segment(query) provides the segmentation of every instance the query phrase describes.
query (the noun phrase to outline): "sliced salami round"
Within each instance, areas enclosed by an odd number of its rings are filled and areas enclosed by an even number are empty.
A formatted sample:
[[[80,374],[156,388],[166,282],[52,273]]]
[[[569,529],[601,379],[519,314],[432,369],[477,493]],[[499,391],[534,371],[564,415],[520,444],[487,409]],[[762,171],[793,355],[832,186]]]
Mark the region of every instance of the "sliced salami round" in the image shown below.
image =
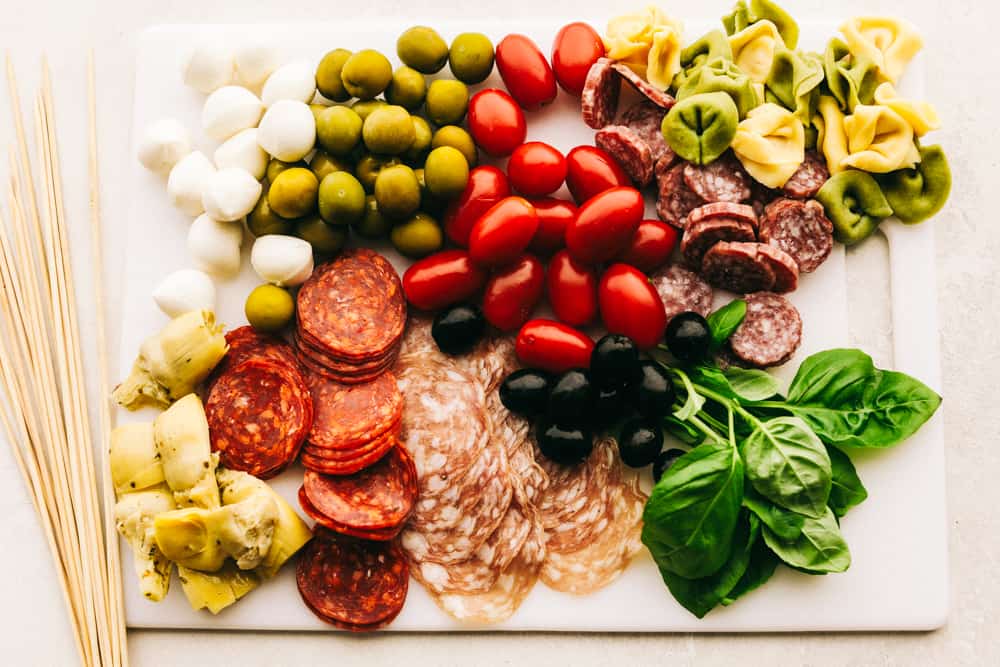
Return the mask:
[[[657,88],[646,81],[632,70],[628,65],[620,62],[615,62],[612,66],[619,75],[640,94],[651,102],[664,109],[668,110],[673,107],[676,101],[675,98],[668,93]]]
[[[782,192],[786,196],[799,199],[806,199],[813,198],[830,177],[825,160],[815,151],[806,151],[804,160],[782,188]]]
[[[691,211],[688,217],[688,225],[705,220],[724,218],[746,222],[756,230],[758,221],[757,216],[752,206],[745,204],[726,202],[713,202],[701,206]]]
[[[586,78],[581,97],[581,106],[584,122],[593,129],[600,129],[613,122],[615,116],[617,112],[620,89],[620,79],[612,66],[612,61],[606,58],[599,58],[591,67]]]
[[[344,384],[333,381],[316,374],[309,374],[307,379],[315,407],[315,417],[308,437],[310,444],[321,448],[349,450],[373,441],[387,432],[400,421],[404,402],[394,374],[386,371],[373,381],[362,384]]]
[[[711,286],[697,274],[675,263],[659,270],[649,278],[663,303],[668,322],[679,313],[689,311],[697,312],[705,318],[711,313],[713,305],[713,291]]]
[[[701,166],[691,163],[684,164],[684,179],[687,185],[704,203],[723,202],[739,203],[751,199],[750,179],[738,161],[728,154],[707,165]]]
[[[794,291],[798,287],[799,272],[798,265],[793,258],[778,247],[766,244],[759,244],[757,248],[758,256],[768,262],[775,275],[775,283],[772,291],[783,293]]]
[[[654,163],[663,164],[663,168],[668,168],[676,157],[671,148],[666,142],[661,129],[663,119],[667,111],[647,100],[640,100],[625,111],[620,120],[620,124],[629,127],[649,146]]]
[[[769,261],[765,260],[758,252],[759,243],[745,242],[722,242],[717,243],[706,252],[702,261],[701,274],[711,285],[737,293],[771,290],[775,283],[775,275]]]
[[[501,403],[498,390],[494,390],[486,397],[486,405],[492,428],[491,442],[497,443],[506,451],[512,474],[522,489],[528,503],[534,504],[538,495],[548,487],[549,482],[547,474],[537,463],[534,456],[531,435],[530,424],[527,420],[512,413]]]
[[[795,306],[783,296],[769,292],[758,292],[746,295],[745,299],[747,304],[746,316],[729,340],[729,346],[736,358],[744,364],[758,368],[764,368],[783,364],[793,356],[801,343],[802,329],[802,321],[799,313]]]
[[[829,257],[833,246],[833,227],[831,222],[826,216],[822,205],[814,200],[803,201],[794,199],[780,198],[768,205],[760,221],[760,241],[778,247],[796,260],[800,272],[807,273],[814,271]]]
[[[705,200],[689,188],[684,177],[686,163],[679,163],[657,175],[658,195],[656,210],[660,219],[680,229],[684,227],[689,213],[696,208],[704,204]]]
[[[635,131],[623,125],[609,125],[598,131],[595,135],[595,145],[610,154],[619,164],[638,187],[644,187],[650,183],[653,175],[654,160],[649,145]]]
[[[703,257],[708,250],[719,241],[748,242],[756,242],[756,235],[753,225],[744,220],[722,217],[703,218],[695,221],[693,211],[684,230],[680,246],[680,251],[687,265],[696,269],[701,267]]]

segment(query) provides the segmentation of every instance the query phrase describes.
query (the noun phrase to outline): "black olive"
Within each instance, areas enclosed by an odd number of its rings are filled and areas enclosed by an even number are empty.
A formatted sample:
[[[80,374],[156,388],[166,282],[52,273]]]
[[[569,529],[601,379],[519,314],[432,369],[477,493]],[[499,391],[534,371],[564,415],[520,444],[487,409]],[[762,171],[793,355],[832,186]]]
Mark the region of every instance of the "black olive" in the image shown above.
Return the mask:
[[[587,372],[582,369],[572,369],[564,373],[556,379],[549,396],[549,414],[555,421],[566,424],[588,423],[593,416],[594,396],[594,391]]]
[[[653,480],[654,484],[658,482],[666,470],[679,458],[687,452],[678,448],[670,448],[659,453],[654,462],[652,469]]]
[[[663,417],[669,414],[675,399],[675,392],[673,384],[665,371],[659,364],[649,361],[645,361],[640,364],[639,379],[636,385],[636,396],[637,408],[642,415],[651,419]]]
[[[701,360],[707,355],[711,341],[711,335],[707,321],[698,313],[687,311],[674,316],[666,327],[665,340],[668,349],[679,360],[685,362],[695,362]]]
[[[590,454],[593,447],[593,436],[589,429],[581,426],[568,426],[560,425],[547,418],[541,418],[536,425],[536,437],[539,448],[543,455],[557,463],[566,464],[573,464],[585,460]]]
[[[486,328],[486,322],[482,312],[478,306],[469,304],[460,304],[448,308],[438,313],[434,319],[431,332],[434,339],[440,350],[448,354],[456,355],[465,353],[471,350],[482,337]]]
[[[507,376],[501,385],[499,391],[500,400],[507,409],[516,414],[527,417],[531,417],[542,413],[547,409],[551,382],[551,377],[543,371],[535,369],[526,368],[514,372]]]
[[[637,375],[639,359],[639,351],[633,340],[626,336],[618,334],[608,334],[599,340],[596,344],[591,355],[591,372],[595,383],[601,386],[616,386],[633,383]]]
[[[662,429],[655,423],[641,418],[630,420],[623,425],[618,439],[619,449],[623,462],[632,467],[638,468],[646,466],[653,462],[663,446],[664,439]]]
[[[593,416],[591,420],[595,425],[603,427],[610,426],[624,417],[634,412],[629,404],[632,396],[631,388],[623,385],[615,386],[600,387],[595,390]]]

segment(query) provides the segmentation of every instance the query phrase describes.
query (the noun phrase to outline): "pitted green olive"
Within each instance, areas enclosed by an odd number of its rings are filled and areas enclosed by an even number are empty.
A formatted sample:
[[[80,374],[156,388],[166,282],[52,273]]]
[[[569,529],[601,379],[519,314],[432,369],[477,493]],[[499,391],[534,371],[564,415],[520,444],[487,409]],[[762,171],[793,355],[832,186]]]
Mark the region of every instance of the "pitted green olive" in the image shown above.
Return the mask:
[[[370,100],[358,100],[351,104],[350,108],[356,112],[363,121],[376,109],[386,106],[388,104],[385,100],[379,99],[372,99]]]
[[[316,127],[317,140],[322,148],[332,155],[337,156],[345,156],[350,154],[358,144],[361,138],[363,121],[356,111],[346,106],[335,106],[324,109],[317,118]]]
[[[318,215],[311,215],[296,221],[295,235],[311,244],[312,248],[316,253],[328,255],[339,252],[345,244],[349,236],[348,227],[341,225],[331,225],[327,223]]]
[[[386,237],[392,226],[392,222],[384,215],[379,210],[377,202],[374,195],[368,195],[365,200],[365,212],[361,220],[352,225],[353,230],[360,236],[370,239],[378,239]]]
[[[247,218],[248,228],[255,237],[263,236],[269,234],[278,234],[285,235],[290,234],[293,227],[292,222],[277,215],[270,207],[267,195],[260,197],[256,205]]]
[[[355,171],[355,175],[360,182],[366,192],[373,193],[376,179],[381,170],[401,163],[399,159],[395,157],[377,156],[367,154],[361,156],[356,163]]]
[[[390,234],[390,239],[393,245],[400,253],[412,258],[418,258],[426,256],[440,249],[443,244],[443,233],[440,227],[432,217],[424,213],[418,213],[405,222],[394,227]]]
[[[425,26],[414,26],[402,33],[397,41],[397,54],[403,63],[424,74],[432,74],[441,70],[448,58],[448,45],[435,29]]]
[[[310,161],[309,166],[320,182],[325,178],[325,176],[336,171],[351,171],[352,167],[348,159],[332,156],[322,150],[317,150]]]
[[[446,79],[439,79],[432,82],[428,88],[425,100],[425,108],[428,118],[435,124],[439,126],[448,125],[455,125],[461,122],[465,115],[468,107],[469,97],[468,89],[465,84],[459,81]]]
[[[469,165],[462,153],[452,146],[442,146],[432,150],[428,156],[424,166],[424,176],[428,190],[435,196],[447,199],[457,196],[465,189],[469,175]]]
[[[344,86],[341,76],[344,65],[352,54],[349,50],[338,48],[329,52],[323,57],[318,66],[315,77],[319,91],[325,98],[337,102],[347,101],[351,96]]]
[[[254,289],[248,296],[245,305],[245,315],[248,321],[253,328],[263,332],[273,333],[281,330],[290,323],[294,313],[294,301],[291,296],[286,290],[271,284],[263,284]]]
[[[429,125],[426,120],[419,116],[413,115],[411,118],[414,128],[414,141],[403,156],[408,162],[415,165],[422,164],[428,152],[432,146],[433,133]]]
[[[419,71],[407,66],[401,66],[395,70],[391,81],[385,92],[386,100],[391,104],[401,106],[410,111],[418,109],[423,103],[427,89],[425,78]]]
[[[308,166],[304,161],[300,161],[292,163],[279,160],[275,158],[271,158],[266,169],[266,177],[269,183],[273,183],[282,172],[288,169],[295,167],[308,168]]]
[[[349,225],[360,219],[364,212],[365,193],[361,184],[355,176],[345,171],[338,171],[327,175],[319,185],[318,203],[320,215],[324,221],[332,225]]]
[[[299,167],[292,167],[281,172],[270,185],[267,196],[269,206],[274,212],[282,217],[292,219],[301,217],[310,213],[315,210],[319,183],[315,174],[307,168]]]
[[[478,84],[485,80],[493,70],[494,60],[494,47],[490,40],[484,35],[480,33],[463,33],[455,37],[450,47],[448,56],[449,66],[455,78],[467,84]]]
[[[470,134],[464,129],[455,125],[448,125],[438,129],[434,134],[431,144],[431,148],[437,148],[441,146],[450,146],[460,151],[466,159],[470,168],[475,167],[478,161],[478,154],[476,145]]]
[[[396,165],[380,170],[375,182],[374,194],[380,212],[391,219],[400,219],[408,217],[419,208],[421,199],[420,186],[416,176],[411,168],[405,165]]]
[[[384,155],[400,155],[410,148],[416,138],[414,126],[408,111],[402,107],[394,105],[388,105],[376,109],[364,120],[362,131],[362,136],[366,148],[373,153]]]
[[[365,49],[351,55],[344,64],[341,73],[341,77],[344,87],[349,94],[362,100],[373,99],[385,90],[392,78],[392,66],[388,59],[378,51],[371,49]]]

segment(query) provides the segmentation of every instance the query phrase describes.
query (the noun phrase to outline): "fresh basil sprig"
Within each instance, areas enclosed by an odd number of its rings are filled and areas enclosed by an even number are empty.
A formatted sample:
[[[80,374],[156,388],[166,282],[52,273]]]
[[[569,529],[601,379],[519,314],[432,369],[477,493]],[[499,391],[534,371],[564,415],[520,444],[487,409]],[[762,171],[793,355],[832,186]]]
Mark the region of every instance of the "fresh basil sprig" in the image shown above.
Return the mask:
[[[715,352],[725,343],[741,324],[746,314],[747,305],[745,300],[735,299],[712,313],[706,318],[711,336],[710,352]]]

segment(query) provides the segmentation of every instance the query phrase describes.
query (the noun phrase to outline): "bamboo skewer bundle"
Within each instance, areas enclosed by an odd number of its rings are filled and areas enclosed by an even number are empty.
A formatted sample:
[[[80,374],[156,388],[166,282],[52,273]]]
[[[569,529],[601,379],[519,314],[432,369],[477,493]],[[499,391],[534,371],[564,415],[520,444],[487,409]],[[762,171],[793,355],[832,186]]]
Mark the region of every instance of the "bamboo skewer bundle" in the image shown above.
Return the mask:
[[[98,327],[97,339],[101,401],[99,408],[102,476],[98,474],[86,400],[85,375],[69,246],[50,73],[43,59],[41,89],[34,101],[33,112],[39,188],[35,185],[13,67],[8,56],[6,69],[18,150],[10,154],[10,179],[6,189],[7,214],[0,216],[0,384],[5,402],[0,407],[0,425],[28,490],[51,551],[69,613],[79,657],[84,665],[127,665],[127,656],[118,543],[113,523],[113,497],[106,453],[111,424],[103,293],[93,54],[88,59],[90,218]]]

